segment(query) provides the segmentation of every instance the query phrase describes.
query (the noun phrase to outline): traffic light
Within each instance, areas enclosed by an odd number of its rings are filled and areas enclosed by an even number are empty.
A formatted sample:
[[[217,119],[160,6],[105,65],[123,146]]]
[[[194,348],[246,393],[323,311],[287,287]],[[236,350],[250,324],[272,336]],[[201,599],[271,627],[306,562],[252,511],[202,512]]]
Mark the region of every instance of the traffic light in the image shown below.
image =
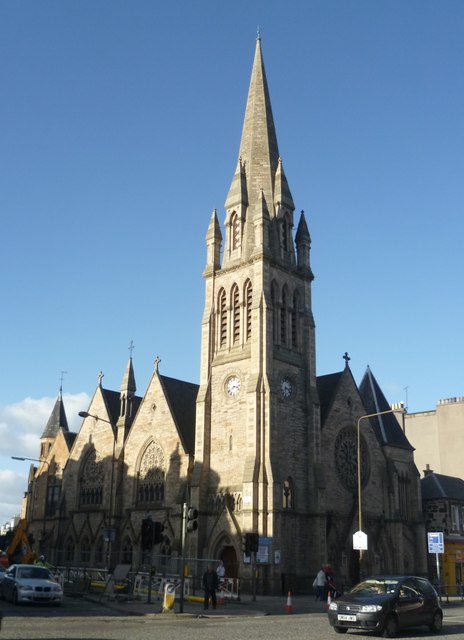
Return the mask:
[[[258,533],[251,533],[249,534],[250,538],[250,551],[253,552],[257,553],[259,549],[259,537]]]
[[[194,508],[189,508],[187,514],[187,518],[186,531],[188,532],[192,532],[197,530],[198,528],[198,520],[197,522],[198,514],[198,510]]]
[[[154,525],[154,544],[158,544],[163,541],[163,537],[162,533],[164,530],[164,526],[163,524],[159,522],[155,522]]]
[[[141,550],[148,551],[152,549],[154,542],[154,525],[153,521],[149,518],[145,518],[142,522],[141,529]]]
[[[259,549],[259,534],[250,532],[245,534],[244,543],[244,552],[245,556],[250,557],[252,552],[256,553]]]

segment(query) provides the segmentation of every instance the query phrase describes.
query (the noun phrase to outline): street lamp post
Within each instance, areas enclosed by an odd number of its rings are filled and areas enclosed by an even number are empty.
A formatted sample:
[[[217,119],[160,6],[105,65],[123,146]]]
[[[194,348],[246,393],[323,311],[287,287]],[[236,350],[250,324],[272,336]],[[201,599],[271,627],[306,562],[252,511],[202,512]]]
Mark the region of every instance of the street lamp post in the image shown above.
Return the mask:
[[[110,569],[112,546],[112,539],[114,532],[112,525],[113,523],[113,493],[114,471],[115,448],[116,442],[116,437],[113,430],[113,443],[111,464],[110,483],[109,515],[109,527],[107,533],[107,555],[106,562],[108,570]],[[97,422],[100,421],[107,423],[114,429],[112,422],[96,415],[91,414],[85,411],[82,411],[77,414],[82,418],[86,418],[89,417],[94,418]]]
[[[357,533],[364,538],[362,530],[362,510],[361,487],[361,462],[360,431],[360,425],[361,421],[367,419],[383,415],[385,414],[398,413],[404,414],[404,409],[392,409],[360,416],[357,422],[357,477],[358,499],[358,524],[359,530]],[[359,559],[362,560],[363,554],[363,548],[359,547],[360,554]],[[366,537],[366,544],[367,542],[367,535]]]
[[[48,461],[42,458],[40,459],[16,456],[11,456],[12,459],[19,461],[26,461],[37,462],[42,463],[47,465],[47,480],[49,473],[50,465]],[[43,507],[42,530],[42,544],[44,545],[46,529],[46,517],[47,495],[47,484],[45,490],[45,495]],[[35,511],[36,505],[37,492],[36,487],[36,478],[34,481],[33,504]]]

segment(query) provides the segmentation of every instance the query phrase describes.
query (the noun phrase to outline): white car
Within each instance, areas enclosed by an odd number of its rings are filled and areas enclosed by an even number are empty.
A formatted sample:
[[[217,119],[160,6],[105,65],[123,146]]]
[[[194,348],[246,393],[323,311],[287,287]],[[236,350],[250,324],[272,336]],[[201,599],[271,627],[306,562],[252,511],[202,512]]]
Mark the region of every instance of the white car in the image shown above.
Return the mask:
[[[53,577],[49,569],[43,566],[28,564],[15,564],[8,568],[3,579],[0,583],[0,596],[9,600],[15,604],[26,603],[46,603],[58,605],[61,604],[63,597],[63,592],[61,587]]]

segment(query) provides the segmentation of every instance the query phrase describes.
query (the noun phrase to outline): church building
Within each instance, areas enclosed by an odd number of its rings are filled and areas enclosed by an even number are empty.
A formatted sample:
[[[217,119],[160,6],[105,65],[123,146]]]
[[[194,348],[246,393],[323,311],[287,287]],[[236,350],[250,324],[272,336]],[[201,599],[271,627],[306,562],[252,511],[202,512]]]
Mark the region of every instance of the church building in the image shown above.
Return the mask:
[[[259,37],[256,46],[237,162],[225,203],[225,220],[222,229],[215,209],[206,232],[205,301],[201,327],[201,359],[198,385],[162,375],[159,358],[143,398],[137,395],[133,359],[129,359],[119,391],[105,389],[101,375],[78,434],[69,433],[61,395],[41,439],[40,464],[31,477],[36,493],[26,494],[25,511],[38,546],[55,564],[106,567],[128,562],[135,570],[150,563],[168,571],[182,551],[191,576],[200,576],[205,560],[223,560],[228,576],[240,579],[244,590],[251,588],[254,560],[259,593],[279,593],[291,584],[293,589],[308,590],[321,564],[330,563],[340,581],[352,585],[361,573],[394,572],[427,573],[427,564],[419,478],[410,443],[369,368],[358,388],[352,375],[347,353],[342,371],[324,376],[316,376],[315,324],[311,298],[313,275],[310,258],[311,238],[304,212],[297,215],[278,145]],[[149,552],[142,548],[142,522],[148,518],[163,527],[161,539]],[[198,528],[183,536],[184,504],[198,510]],[[246,532],[258,535],[257,557],[244,556],[243,541]],[[353,549],[353,535],[360,531],[366,534],[367,550]]]

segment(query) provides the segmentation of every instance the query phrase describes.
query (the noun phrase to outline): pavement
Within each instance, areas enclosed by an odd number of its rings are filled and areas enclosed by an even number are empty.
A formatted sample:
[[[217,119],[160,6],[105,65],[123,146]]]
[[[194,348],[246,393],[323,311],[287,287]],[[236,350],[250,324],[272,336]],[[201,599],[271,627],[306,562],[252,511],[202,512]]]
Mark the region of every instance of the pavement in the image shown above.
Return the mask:
[[[210,608],[205,611],[201,602],[194,602],[184,601],[182,614],[180,611],[180,603],[176,599],[173,610],[163,613],[163,602],[161,596],[151,596],[151,603],[144,599],[132,599],[128,596],[121,596],[109,597],[96,594],[84,595],[85,599],[117,611],[122,615],[142,616],[177,615],[188,617],[224,617],[247,616],[252,617],[272,615],[309,614],[327,613],[327,603],[315,600],[314,595],[307,595],[291,596],[290,603],[287,596],[256,596],[256,600],[249,596],[242,596],[240,600],[226,600],[226,604],[218,604],[216,610]],[[453,607],[464,607],[464,603],[461,597],[443,597],[442,606],[444,610]]]
[[[184,601],[182,615],[180,611],[180,602],[176,599],[173,610],[163,613],[163,601],[161,596],[151,596],[151,603],[144,599],[132,599],[127,596],[121,596],[109,597],[96,594],[88,594],[83,596],[85,599],[117,611],[123,615],[143,616],[152,615],[180,615],[194,617],[224,617],[247,616],[251,617],[273,615],[305,614],[312,613],[327,613],[327,603],[315,600],[314,595],[296,596],[291,596],[289,604],[288,596],[256,596],[255,600],[250,596],[245,595],[238,600],[226,600],[224,605],[218,603],[215,611],[211,607],[205,611],[201,602]]]

